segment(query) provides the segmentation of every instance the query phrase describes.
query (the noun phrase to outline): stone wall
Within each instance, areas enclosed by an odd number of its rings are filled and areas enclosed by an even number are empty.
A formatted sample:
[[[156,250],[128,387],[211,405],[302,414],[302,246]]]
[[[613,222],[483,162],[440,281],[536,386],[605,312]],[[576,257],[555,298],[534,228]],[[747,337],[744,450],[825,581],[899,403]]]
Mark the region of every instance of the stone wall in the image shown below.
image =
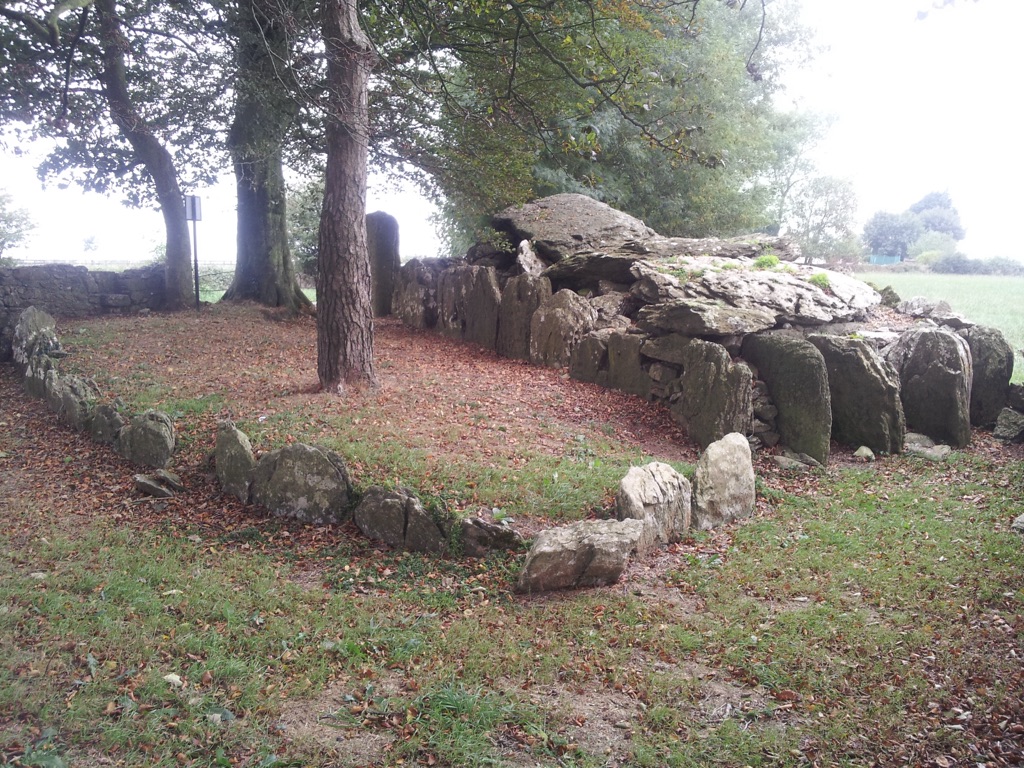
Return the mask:
[[[126,313],[160,309],[164,301],[164,267],[160,265],[118,272],[106,271],[89,271],[86,267],[59,264],[0,268],[0,362],[11,359],[11,340],[14,326],[22,312],[32,305],[60,319],[92,316],[109,313]]]

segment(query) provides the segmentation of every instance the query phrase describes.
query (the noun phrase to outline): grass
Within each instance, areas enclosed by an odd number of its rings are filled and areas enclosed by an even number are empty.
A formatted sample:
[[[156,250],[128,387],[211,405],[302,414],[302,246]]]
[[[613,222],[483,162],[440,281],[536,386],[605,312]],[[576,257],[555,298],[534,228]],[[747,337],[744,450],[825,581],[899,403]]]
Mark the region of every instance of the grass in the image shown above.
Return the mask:
[[[948,466],[897,458],[865,470],[833,470],[812,494],[767,490],[775,509],[736,529],[730,546],[715,550],[706,534],[694,535],[661,588],[702,608],[694,611],[629,590],[594,590],[543,601],[512,598],[515,558],[465,562],[374,551],[363,543],[342,541],[292,562],[275,548],[269,528],[204,539],[176,530],[139,530],[97,522],[71,531],[28,505],[7,509],[8,517],[31,519],[31,534],[5,540],[0,573],[0,722],[7,722],[8,756],[24,765],[72,765],[100,752],[125,765],[334,765],[340,756],[331,742],[280,731],[281,714],[304,701],[337,741],[371,733],[393,742],[380,764],[502,765],[502,753],[530,751],[532,762],[577,766],[605,766],[600,712],[619,705],[632,737],[615,743],[627,764],[640,766],[861,764],[926,763],[942,755],[985,762],[972,727],[1008,717],[1020,695],[1019,638],[1004,628],[1020,625],[1024,556],[1019,537],[1006,531],[1024,491],[1024,466],[999,467],[963,454]],[[298,576],[313,565],[318,586]]]
[[[1024,382],[1024,368],[1019,357],[1024,347],[1024,314],[1020,307],[1020,296],[1024,294],[1024,277],[1016,277],[989,275],[948,275],[925,273],[868,272],[857,274],[858,278],[882,287],[889,285],[904,299],[920,296],[935,300],[945,300],[957,312],[977,323],[999,328],[1015,352],[1014,382]]]
[[[200,291],[200,301],[208,303],[215,303],[221,299],[226,291],[226,288],[203,288],[201,284]],[[315,289],[303,289],[303,292],[309,300],[315,303],[316,299],[316,294]]]

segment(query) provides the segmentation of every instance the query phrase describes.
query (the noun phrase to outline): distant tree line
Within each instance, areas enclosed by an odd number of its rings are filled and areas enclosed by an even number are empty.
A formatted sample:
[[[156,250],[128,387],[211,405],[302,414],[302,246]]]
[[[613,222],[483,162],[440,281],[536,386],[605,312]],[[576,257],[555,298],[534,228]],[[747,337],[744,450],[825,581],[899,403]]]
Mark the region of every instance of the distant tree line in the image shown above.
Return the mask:
[[[950,274],[989,274],[1024,275],[1024,263],[1003,257],[995,257],[983,260],[970,258],[958,250],[958,244],[966,235],[959,214],[948,192],[931,192],[901,213],[878,211],[865,223],[862,238],[869,255],[878,254],[898,259],[900,263],[909,263],[932,272]]]

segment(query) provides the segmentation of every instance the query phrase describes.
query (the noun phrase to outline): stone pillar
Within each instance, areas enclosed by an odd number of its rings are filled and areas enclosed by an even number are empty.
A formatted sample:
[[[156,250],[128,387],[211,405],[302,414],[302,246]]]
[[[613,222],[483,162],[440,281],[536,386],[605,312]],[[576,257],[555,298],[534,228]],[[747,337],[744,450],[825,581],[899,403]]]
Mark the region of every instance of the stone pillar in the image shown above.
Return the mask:
[[[400,267],[399,242],[399,231],[397,219],[384,212],[379,211],[366,215],[367,239],[372,281],[372,305],[374,317],[383,317],[392,314],[392,300],[397,274]]]

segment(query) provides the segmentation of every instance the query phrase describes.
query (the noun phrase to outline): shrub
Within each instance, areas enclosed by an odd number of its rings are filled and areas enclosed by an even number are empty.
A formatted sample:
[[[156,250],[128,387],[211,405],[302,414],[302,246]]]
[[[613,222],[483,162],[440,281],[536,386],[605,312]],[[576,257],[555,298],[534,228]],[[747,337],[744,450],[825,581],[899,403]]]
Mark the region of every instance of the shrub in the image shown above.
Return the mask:
[[[974,260],[961,253],[954,253],[941,256],[933,261],[931,265],[931,271],[944,274],[988,274],[989,268],[985,261]]]
[[[771,269],[775,267],[779,264],[779,258],[772,254],[766,254],[755,259],[753,268],[762,270],[767,269]]]
[[[828,275],[824,273],[816,273],[808,278],[808,282],[816,286],[825,291],[830,290],[830,281]]]

